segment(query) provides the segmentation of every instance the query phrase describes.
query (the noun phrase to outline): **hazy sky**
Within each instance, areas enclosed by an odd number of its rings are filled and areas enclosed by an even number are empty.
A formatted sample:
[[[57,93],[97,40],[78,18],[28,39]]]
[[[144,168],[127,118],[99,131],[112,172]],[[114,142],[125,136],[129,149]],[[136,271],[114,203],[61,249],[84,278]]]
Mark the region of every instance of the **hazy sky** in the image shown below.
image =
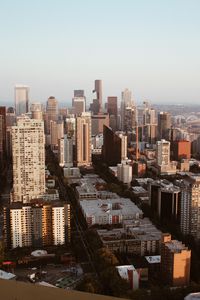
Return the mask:
[[[94,79],[103,79],[103,92],[104,100],[107,96],[115,95],[120,96],[122,90],[127,87],[132,90],[137,101],[148,99],[153,103],[163,102],[172,103],[198,103],[200,99],[200,0],[44,0],[1,0],[0,5],[0,102],[13,101],[14,84],[25,84],[30,86],[30,99],[45,102],[48,96],[53,95],[62,102],[70,102],[74,89],[85,89],[88,103],[91,99]]]

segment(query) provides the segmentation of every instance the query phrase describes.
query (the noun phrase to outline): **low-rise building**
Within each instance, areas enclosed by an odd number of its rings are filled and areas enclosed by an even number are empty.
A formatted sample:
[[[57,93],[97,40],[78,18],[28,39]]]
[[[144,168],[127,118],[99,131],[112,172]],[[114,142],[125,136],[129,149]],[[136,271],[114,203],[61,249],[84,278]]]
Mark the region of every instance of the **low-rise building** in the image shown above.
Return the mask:
[[[113,252],[117,252],[142,256],[149,255],[156,255],[160,253],[160,249],[161,243],[162,232],[157,229],[151,222],[147,217],[143,219],[131,220],[123,222],[123,228],[117,228],[109,230],[107,229],[96,230],[104,246],[108,248]]]
[[[138,219],[142,217],[143,213],[130,199],[126,198],[121,198],[117,199],[107,199],[103,200],[99,199],[95,200],[88,201],[90,200],[84,200],[80,201],[80,206],[87,223],[90,226],[97,224],[101,225],[110,224],[119,224],[123,222],[125,220],[129,220]]]

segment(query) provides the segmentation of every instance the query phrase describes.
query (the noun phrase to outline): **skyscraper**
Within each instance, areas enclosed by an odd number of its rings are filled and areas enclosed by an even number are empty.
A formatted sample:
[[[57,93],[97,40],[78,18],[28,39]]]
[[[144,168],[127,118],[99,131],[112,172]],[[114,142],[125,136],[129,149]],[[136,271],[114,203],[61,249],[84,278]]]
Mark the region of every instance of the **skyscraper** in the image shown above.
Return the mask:
[[[117,129],[118,112],[117,101],[117,97],[108,97],[107,100],[107,111],[110,117],[110,126],[115,132]]]
[[[92,164],[91,163],[91,114],[89,113],[83,113],[82,115],[77,117],[76,120],[76,156],[77,166],[88,165]]]
[[[47,114],[46,123],[47,121],[46,128],[48,134],[50,131],[50,121],[55,121],[55,123],[58,119],[58,102],[55,98],[55,97],[52,96],[48,98],[46,108],[46,112]]]
[[[167,141],[163,139],[161,141],[157,141],[156,155],[157,157],[157,164],[160,166],[164,165],[168,166],[170,163],[170,142]]]
[[[12,126],[12,143],[13,165],[13,201],[18,201],[29,202],[33,198],[45,193],[45,153],[44,148],[45,142],[44,129],[44,125],[43,121],[31,119],[27,117],[23,116],[18,118],[16,126]]]
[[[72,137],[68,137],[66,134],[63,139],[62,137],[59,141],[59,162],[60,166],[65,167],[73,167],[73,141]]]
[[[85,113],[85,97],[74,97],[72,101],[73,112],[75,115],[79,115],[83,113],[84,111]]]
[[[93,93],[96,93],[96,99],[94,99],[92,104],[90,106],[90,110],[94,113],[92,114],[97,114],[102,112],[102,81],[100,80],[95,80],[95,87],[93,91]]]
[[[15,88],[15,106],[16,116],[21,116],[19,115],[24,114],[28,112],[29,106],[29,88],[28,86],[20,85],[16,85]]]
[[[132,95],[131,91],[126,88],[122,93],[121,98],[121,130],[125,131],[124,130],[125,126],[125,117],[126,109],[127,107],[132,108],[134,105],[134,101],[132,99]]]
[[[171,125],[171,114],[168,112],[160,112],[158,115],[158,138],[161,139],[165,139],[169,140],[170,131]]]
[[[6,151],[6,107],[0,106],[0,173],[5,163]]]

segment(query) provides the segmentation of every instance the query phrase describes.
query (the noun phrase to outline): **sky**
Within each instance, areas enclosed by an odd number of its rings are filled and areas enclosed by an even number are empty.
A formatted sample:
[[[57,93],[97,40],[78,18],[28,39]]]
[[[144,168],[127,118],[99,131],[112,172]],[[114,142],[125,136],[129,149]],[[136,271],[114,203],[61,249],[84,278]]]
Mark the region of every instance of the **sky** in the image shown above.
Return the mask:
[[[74,89],[84,89],[89,103],[92,98],[92,91],[95,79],[103,79],[103,97],[105,101],[108,96],[117,96],[121,99],[121,91],[125,88],[132,90],[136,103],[147,99],[152,103],[199,103],[200,97],[200,0],[71,0],[0,0],[0,104],[14,103],[14,84],[24,84],[30,86],[30,98],[32,102],[37,101],[45,102],[49,96],[53,95],[64,104],[70,103]]]

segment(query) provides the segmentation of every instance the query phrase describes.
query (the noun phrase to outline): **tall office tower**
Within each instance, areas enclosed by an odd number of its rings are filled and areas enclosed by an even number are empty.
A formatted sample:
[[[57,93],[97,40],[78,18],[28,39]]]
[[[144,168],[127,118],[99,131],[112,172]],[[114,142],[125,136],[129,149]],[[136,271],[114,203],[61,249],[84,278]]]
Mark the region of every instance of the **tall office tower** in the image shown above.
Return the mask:
[[[190,280],[190,276],[191,254],[191,250],[188,249],[182,242],[175,240],[171,240],[171,235],[167,234],[166,233],[163,237],[163,241],[161,247],[161,272],[162,278],[165,283],[166,284],[177,287],[178,286],[186,286],[189,284]]]
[[[63,139],[62,137],[59,141],[59,165],[62,167],[73,167],[73,141],[72,137],[68,137],[66,134]]]
[[[143,126],[142,127],[142,140],[146,142],[151,144],[155,144],[157,139],[157,125],[155,124],[148,124]]]
[[[180,224],[181,204],[181,192],[179,187],[166,180],[159,180],[152,182],[150,185],[150,195],[151,209],[157,216],[162,221],[160,222],[173,221],[177,223]]]
[[[200,176],[198,175],[190,175],[180,183],[181,193],[181,225],[180,223],[181,230],[184,235],[192,235],[196,240],[200,240]]]
[[[169,140],[170,138],[169,134],[170,136],[171,120],[171,114],[167,112],[160,112],[158,115],[158,138],[161,139],[165,139]]]
[[[125,112],[127,107],[134,107],[134,101],[132,99],[132,95],[131,91],[126,88],[122,93],[121,96],[121,130],[125,131],[124,125],[125,127]]]
[[[31,106],[30,110],[31,112],[31,117],[32,119],[43,120],[43,111],[42,104],[40,103],[32,103]]]
[[[117,97],[108,97],[107,100],[107,111],[110,117],[110,121],[112,120],[112,122],[110,122],[110,127],[115,131],[117,130],[118,111],[117,102]]]
[[[76,115],[80,115],[85,112],[85,97],[74,97],[72,100],[73,113]]]
[[[99,114],[97,115],[93,115],[91,116],[92,128],[92,135],[96,135],[104,133],[103,132],[103,127],[104,125],[109,126],[109,115],[107,114]]]
[[[31,119],[25,116],[23,116],[18,118],[17,125],[12,127],[12,144],[13,166],[13,201],[18,201],[29,202],[33,198],[40,195],[45,193],[45,153],[44,148],[45,142],[44,129],[44,125],[43,121]]]
[[[59,113],[59,118],[64,121],[68,114],[68,109],[66,108],[59,108],[59,112],[58,115]]]
[[[50,143],[52,147],[57,147],[59,143],[59,140],[64,137],[64,125],[63,121],[57,121],[59,122],[51,121],[50,122]]]
[[[29,87],[27,86],[20,85],[16,85],[15,88],[15,108],[16,116],[21,116],[19,115],[24,114],[28,112],[29,108]]]
[[[16,120],[16,117],[15,112],[13,107],[9,107],[7,110],[6,115],[6,150],[8,161],[11,161],[12,155],[12,146],[11,131],[11,127],[15,124]]]
[[[76,120],[76,156],[77,166],[90,165],[91,163],[91,114],[89,113],[83,113],[82,115],[77,117]]]
[[[124,135],[120,133],[114,133],[112,129],[111,128],[104,125],[103,136],[103,145],[102,150],[103,158],[104,162],[110,166],[115,166],[120,163],[121,163],[121,161],[127,158],[127,137]]]
[[[132,132],[134,128],[135,130],[136,124],[136,107],[131,107],[129,106],[125,108],[123,121],[123,128],[124,128],[123,130],[127,132]]]
[[[96,99],[94,99],[92,104],[90,106],[90,110],[94,113],[92,114],[97,114],[102,112],[102,81],[100,80],[95,80],[95,87],[93,91],[93,93],[96,93]]]
[[[0,106],[0,174],[3,169],[3,168],[6,163],[6,107]]]
[[[47,127],[46,125],[48,133],[50,132],[50,121],[54,121],[57,122],[58,118],[58,102],[55,98],[55,97],[52,96],[48,98],[46,107],[47,119]]]
[[[85,98],[84,90],[74,90],[74,95],[75,99],[77,97],[84,97]]]
[[[66,126],[66,134],[71,137],[74,137],[75,139],[76,123],[76,119],[72,113],[70,116],[69,114],[65,120]]]
[[[156,150],[157,164],[160,166],[164,165],[168,166],[170,163],[170,142],[167,141],[163,139],[161,141],[157,141],[156,146]]]

